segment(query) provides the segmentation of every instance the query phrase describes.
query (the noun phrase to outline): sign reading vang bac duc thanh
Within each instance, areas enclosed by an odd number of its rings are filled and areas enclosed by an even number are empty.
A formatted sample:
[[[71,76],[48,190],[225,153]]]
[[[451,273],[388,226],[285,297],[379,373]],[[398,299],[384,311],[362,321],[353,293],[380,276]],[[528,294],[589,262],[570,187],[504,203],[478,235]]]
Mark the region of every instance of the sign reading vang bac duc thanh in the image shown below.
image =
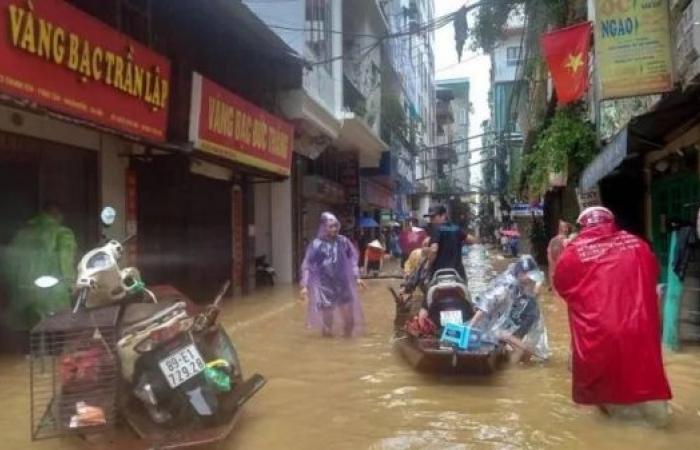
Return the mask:
[[[671,37],[669,31],[668,0],[595,0],[595,50],[601,94],[601,99],[617,98],[667,92],[673,88],[673,61],[671,51]]]
[[[189,136],[195,147],[202,151],[246,165],[287,177],[290,173],[293,139],[293,126],[285,121],[248,102],[222,87],[194,72],[193,77]]]
[[[169,92],[170,64],[168,60],[88,15],[61,0],[38,0],[32,1],[0,0],[0,92],[11,97],[30,100],[48,109],[154,141],[165,141]]]

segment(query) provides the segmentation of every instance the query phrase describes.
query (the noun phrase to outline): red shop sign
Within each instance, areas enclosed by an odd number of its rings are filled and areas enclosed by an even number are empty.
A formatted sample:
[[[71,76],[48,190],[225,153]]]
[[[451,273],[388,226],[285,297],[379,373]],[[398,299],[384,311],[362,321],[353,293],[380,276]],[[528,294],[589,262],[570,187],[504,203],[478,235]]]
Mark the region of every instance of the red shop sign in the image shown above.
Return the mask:
[[[281,119],[244,100],[195,72],[193,79],[189,136],[196,148],[244,164],[286,176],[290,173],[293,138],[293,126]]]
[[[169,87],[170,65],[168,60],[61,0],[0,0],[0,92],[24,99],[29,99],[47,108],[134,135],[157,141],[165,140]]]

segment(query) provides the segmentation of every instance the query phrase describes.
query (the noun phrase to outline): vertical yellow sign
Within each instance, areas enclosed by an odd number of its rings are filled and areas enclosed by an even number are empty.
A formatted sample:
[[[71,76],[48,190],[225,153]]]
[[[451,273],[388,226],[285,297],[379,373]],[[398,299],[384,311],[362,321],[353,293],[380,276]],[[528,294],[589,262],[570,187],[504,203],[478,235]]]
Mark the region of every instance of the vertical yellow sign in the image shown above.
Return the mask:
[[[617,98],[652,94],[668,91],[673,88],[673,67],[670,38],[668,0],[595,0],[596,21],[595,26],[595,59],[599,76],[601,99]]]

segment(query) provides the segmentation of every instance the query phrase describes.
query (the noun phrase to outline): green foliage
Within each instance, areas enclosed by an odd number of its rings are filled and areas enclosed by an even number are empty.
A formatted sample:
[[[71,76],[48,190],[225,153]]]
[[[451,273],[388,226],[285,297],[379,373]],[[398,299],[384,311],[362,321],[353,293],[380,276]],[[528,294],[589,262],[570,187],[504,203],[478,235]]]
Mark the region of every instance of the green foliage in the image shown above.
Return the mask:
[[[550,173],[566,171],[571,175],[578,174],[594,157],[597,149],[595,131],[590,124],[580,119],[578,114],[573,109],[562,109],[557,112],[548,126],[541,131],[530,153],[525,156],[525,165],[527,173],[527,180],[530,190],[534,192],[545,192],[548,187]]]
[[[473,50],[481,49],[489,53],[493,48],[496,42],[501,38],[507,22],[508,18],[518,5],[522,5],[526,1],[506,0],[500,0],[498,1],[485,2],[482,6],[477,9],[476,15],[476,19],[472,25],[471,34],[473,40],[471,45]]]
[[[492,0],[483,4],[477,11],[471,27],[471,46],[473,50],[481,49],[486,52],[490,52],[494,46],[503,36],[503,32],[508,22],[509,17],[518,16],[528,16],[528,21],[536,17],[539,24],[546,24],[561,25],[565,23],[569,3],[576,3],[569,0]],[[538,39],[540,27],[535,27],[539,30],[534,38]]]
[[[395,133],[410,141],[411,126],[408,122],[404,108],[399,97],[394,94],[382,94],[381,113],[382,126],[389,135]],[[383,136],[387,134],[383,132]]]

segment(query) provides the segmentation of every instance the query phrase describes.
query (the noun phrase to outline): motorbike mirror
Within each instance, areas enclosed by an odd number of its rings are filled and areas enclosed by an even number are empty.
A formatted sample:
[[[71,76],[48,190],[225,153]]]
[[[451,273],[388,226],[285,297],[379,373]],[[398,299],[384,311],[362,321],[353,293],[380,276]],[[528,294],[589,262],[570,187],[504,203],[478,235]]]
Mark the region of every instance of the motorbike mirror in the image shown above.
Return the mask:
[[[100,215],[101,220],[104,226],[108,227],[112,225],[115,221],[117,215],[115,210],[112,206],[108,206],[103,208]]]
[[[57,278],[52,276],[42,276],[38,278],[34,281],[35,285],[40,288],[50,288],[55,286],[61,281]]]

